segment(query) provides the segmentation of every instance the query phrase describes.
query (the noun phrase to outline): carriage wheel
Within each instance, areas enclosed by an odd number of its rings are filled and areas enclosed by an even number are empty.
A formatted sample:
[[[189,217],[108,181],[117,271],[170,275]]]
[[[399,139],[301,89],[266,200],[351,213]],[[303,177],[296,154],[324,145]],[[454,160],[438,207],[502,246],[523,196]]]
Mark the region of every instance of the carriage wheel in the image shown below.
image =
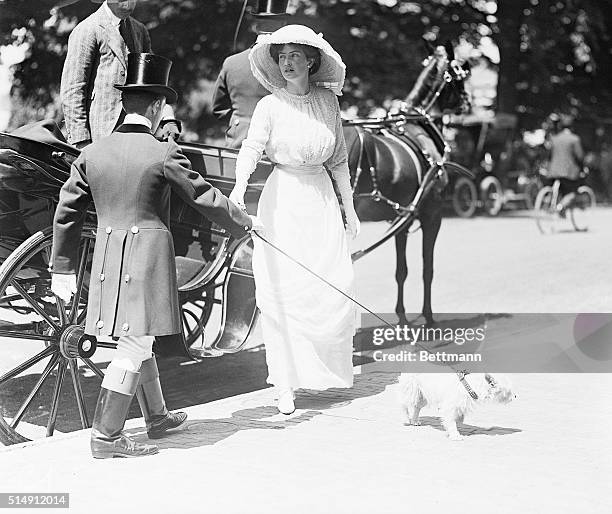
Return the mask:
[[[452,204],[454,210],[458,217],[469,218],[475,214],[477,203],[477,194],[476,187],[473,181],[466,177],[460,177],[455,184],[452,197]]]
[[[215,299],[215,284],[205,288],[194,291],[179,292],[179,301],[181,305],[181,316],[185,340],[188,347],[197,342],[199,338],[204,335],[204,329],[209,320],[215,304],[220,301]]]
[[[576,196],[569,210],[569,216],[573,226],[576,231],[588,231],[588,226],[589,218],[591,211],[596,205],[596,201],[594,191],[588,186],[580,186],[577,191]]]
[[[538,193],[535,203],[534,212],[537,226],[541,233],[546,235],[555,232],[558,219],[558,215],[555,208],[554,193],[553,188],[549,186],[544,186]]]
[[[90,359],[98,347],[114,348],[114,343],[98,343],[83,333],[87,304],[87,289],[94,245],[94,234],[91,227],[87,227],[83,233],[78,253],[77,292],[66,306],[50,290],[51,274],[48,270],[51,252],[52,234],[49,229],[36,233],[19,246],[0,266],[0,389],[0,440],[5,444],[15,444],[39,437],[52,436],[55,430],[70,431],[89,427],[103,372]]]
[[[495,176],[487,176],[480,184],[481,199],[483,208],[488,215],[495,216],[501,211],[504,200],[503,190],[501,182]]]

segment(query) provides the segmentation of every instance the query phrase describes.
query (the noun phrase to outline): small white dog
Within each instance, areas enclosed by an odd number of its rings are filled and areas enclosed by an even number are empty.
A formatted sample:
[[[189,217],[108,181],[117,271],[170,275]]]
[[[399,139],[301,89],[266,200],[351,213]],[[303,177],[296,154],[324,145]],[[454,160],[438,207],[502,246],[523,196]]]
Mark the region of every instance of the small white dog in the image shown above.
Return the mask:
[[[463,440],[457,429],[457,422],[462,423],[465,415],[469,413],[478,403],[491,402],[504,404],[512,401],[515,397],[508,379],[500,375],[493,376],[486,373],[467,374],[465,378],[470,387],[477,395],[479,399],[473,399],[456,374],[450,373],[408,374],[403,372],[399,379],[399,397],[402,410],[405,416],[405,424],[412,425],[419,425],[419,414],[421,409],[427,405],[438,407],[442,423],[448,435],[451,440]]]

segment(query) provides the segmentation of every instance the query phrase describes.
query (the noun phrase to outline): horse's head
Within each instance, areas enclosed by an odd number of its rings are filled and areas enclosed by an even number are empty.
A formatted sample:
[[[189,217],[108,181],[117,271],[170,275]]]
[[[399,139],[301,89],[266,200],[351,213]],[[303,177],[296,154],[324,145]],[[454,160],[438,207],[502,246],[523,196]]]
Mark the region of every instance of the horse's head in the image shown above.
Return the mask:
[[[418,108],[426,112],[431,110],[436,103],[440,111],[466,112],[469,108],[469,98],[465,88],[465,81],[469,74],[469,67],[467,63],[462,64],[454,58],[454,52],[451,45],[437,45],[433,50],[432,54],[425,59],[422,70],[406,100],[409,109]]]

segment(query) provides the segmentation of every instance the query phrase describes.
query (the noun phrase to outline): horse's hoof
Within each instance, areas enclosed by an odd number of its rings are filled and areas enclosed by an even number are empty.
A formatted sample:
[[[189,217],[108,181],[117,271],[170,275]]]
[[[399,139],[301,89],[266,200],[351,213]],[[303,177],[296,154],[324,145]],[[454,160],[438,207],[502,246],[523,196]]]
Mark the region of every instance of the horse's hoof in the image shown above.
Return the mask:
[[[408,324],[408,321],[405,313],[396,313],[398,317],[398,324]]]

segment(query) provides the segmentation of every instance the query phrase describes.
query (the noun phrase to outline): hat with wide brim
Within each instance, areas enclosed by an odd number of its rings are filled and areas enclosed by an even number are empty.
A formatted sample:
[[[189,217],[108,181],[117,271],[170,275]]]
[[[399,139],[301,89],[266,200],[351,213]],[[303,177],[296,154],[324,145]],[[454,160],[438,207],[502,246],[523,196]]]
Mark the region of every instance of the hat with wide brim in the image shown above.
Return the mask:
[[[121,91],[146,92],[165,96],[169,104],[176,103],[178,96],[176,91],[167,85],[170,69],[172,65],[172,61],[162,56],[150,53],[129,53],[128,57],[126,83],[122,85],[117,84],[113,87]]]
[[[345,78],[346,68],[340,56],[324,38],[321,34],[317,34],[311,29],[303,25],[287,25],[268,35],[259,35],[257,44],[250,51],[249,58],[253,75],[267,89],[271,92],[286,87],[286,81],[282,75],[278,64],[270,54],[270,46],[276,44],[299,44],[308,45],[318,49],[321,57],[321,64],[318,70],[309,77],[309,82],[317,86],[331,89],[336,95],[341,96]]]

